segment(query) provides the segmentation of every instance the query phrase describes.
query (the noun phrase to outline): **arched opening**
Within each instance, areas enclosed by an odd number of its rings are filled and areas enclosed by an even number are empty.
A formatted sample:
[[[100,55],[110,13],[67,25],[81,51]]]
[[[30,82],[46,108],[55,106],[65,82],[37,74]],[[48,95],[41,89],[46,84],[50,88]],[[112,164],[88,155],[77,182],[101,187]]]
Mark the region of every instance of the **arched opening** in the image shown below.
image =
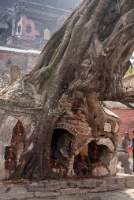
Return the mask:
[[[106,146],[102,145],[97,145],[95,141],[93,141],[89,143],[88,146],[88,156],[91,164],[93,164],[98,163],[102,154],[104,148],[108,148]]]
[[[90,141],[87,145],[82,148],[80,147],[79,149],[79,146],[76,141],[74,135],[73,135],[68,131],[64,129],[55,129],[52,137],[51,148],[51,166],[54,172],[58,174],[62,177],[62,176],[66,177],[67,176],[92,176],[96,175],[96,169],[98,170],[106,168],[105,169],[105,174],[110,174],[109,165],[110,165],[110,161],[112,158],[112,147],[110,141],[107,139],[94,140]],[[79,154],[75,156],[75,152],[79,152]]]
[[[24,147],[24,129],[22,124],[19,119],[18,121],[13,129],[12,135],[11,144],[10,146],[6,146],[5,149],[5,169],[9,171],[9,176],[10,178],[11,174],[15,171],[17,164],[18,166],[20,155],[23,151]]]
[[[66,174],[66,173],[68,162],[72,154],[73,146],[73,141],[75,137],[66,130],[64,129],[55,129],[52,137],[51,148],[51,165],[53,169],[56,173],[62,174]]]
[[[75,157],[74,162],[74,171],[76,175],[92,175],[92,170],[97,167],[103,166],[107,168],[108,171],[107,165],[108,167],[110,159],[110,156],[109,158],[110,152],[110,151],[107,146],[100,144],[99,146],[96,142],[96,140],[92,140],[86,147],[87,148],[83,148],[77,156]],[[109,171],[108,172],[109,174]]]

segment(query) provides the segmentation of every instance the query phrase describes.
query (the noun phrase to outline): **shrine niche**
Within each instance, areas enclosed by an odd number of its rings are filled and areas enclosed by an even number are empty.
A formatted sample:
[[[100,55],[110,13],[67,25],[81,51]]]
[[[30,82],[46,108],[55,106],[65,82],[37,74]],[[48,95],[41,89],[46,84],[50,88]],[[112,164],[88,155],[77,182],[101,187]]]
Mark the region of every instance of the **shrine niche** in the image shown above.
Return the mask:
[[[88,146],[88,152],[90,163],[93,164],[98,163],[98,161],[99,161],[101,156],[103,152],[103,150],[108,149],[108,148],[103,145],[98,145],[97,146],[96,141],[93,141],[89,143]]]
[[[23,132],[23,127],[21,122],[20,121],[19,119],[15,126],[13,130],[13,131],[12,143],[16,142],[14,143],[19,143],[23,141],[23,135],[24,137]]]
[[[24,129],[21,122],[20,121],[19,119],[18,121],[14,127],[12,133],[11,145],[10,146],[6,146],[5,149],[5,168],[7,172],[7,176],[11,177],[16,168],[19,163],[20,156],[24,149]]]
[[[52,168],[59,170],[63,168],[67,170],[68,162],[70,158],[73,153],[72,151],[73,149],[73,142],[75,139],[75,137],[66,130],[62,129],[55,129],[52,137],[51,148],[51,164]]]
[[[110,153],[110,149],[107,146],[103,145],[99,145],[98,146],[97,141],[93,140],[85,147],[87,148],[83,148],[83,150],[75,157],[74,162],[74,171],[76,174],[77,175],[93,175],[93,171],[96,167],[100,167],[101,166],[106,167],[108,173],[109,174],[111,173],[107,167],[109,165],[110,159],[107,158],[107,155],[108,157]],[[105,160],[101,159],[105,157]]]

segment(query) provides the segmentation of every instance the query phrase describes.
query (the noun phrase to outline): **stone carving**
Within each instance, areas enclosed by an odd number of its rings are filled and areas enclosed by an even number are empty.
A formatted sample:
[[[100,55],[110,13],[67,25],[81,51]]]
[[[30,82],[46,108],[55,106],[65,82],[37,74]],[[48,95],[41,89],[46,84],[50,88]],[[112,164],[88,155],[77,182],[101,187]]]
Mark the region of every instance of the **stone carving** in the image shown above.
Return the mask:
[[[10,68],[10,76],[9,74],[10,78],[10,84],[11,84],[17,80],[17,78],[19,78],[22,74],[19,66],[17,65],[11,65]]]

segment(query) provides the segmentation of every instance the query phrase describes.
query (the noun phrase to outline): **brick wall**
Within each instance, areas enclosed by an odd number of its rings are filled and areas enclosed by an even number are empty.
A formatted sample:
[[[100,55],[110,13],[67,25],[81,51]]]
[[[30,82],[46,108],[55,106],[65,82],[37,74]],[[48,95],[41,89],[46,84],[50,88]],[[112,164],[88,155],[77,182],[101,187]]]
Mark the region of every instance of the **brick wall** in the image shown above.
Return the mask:
[[[4,47],[0,47],[0,76],[5,75],[3,74],[9,73],[9,67],[11,64],[15,64],[19,65],[22,71],[23,72],[27,72],[32,68],[36,61],[38,57],[40,52],[38,51],[23,50]]]
[[[47,40],[42,40],[41,42],[36,40],[35,41],[33,40],[34,41],[28,40],[24,40],[20,38],[14,37],[8,37],[6,47],[12,48],[25,49],[29,49],[42,50],[42,49],[45,45],[47,42]]]
[[[120,142],[123,136],[123,133],[126,131],[130,133],[130,139],[132,139],[132,131],[134,131],[134,110],[130,109],[119,109],[121,108],[115,109],[116,108],[112,109],[111,109],[114,113],[118,115],[121,121],[119,132],[119,134],[118,141]]]

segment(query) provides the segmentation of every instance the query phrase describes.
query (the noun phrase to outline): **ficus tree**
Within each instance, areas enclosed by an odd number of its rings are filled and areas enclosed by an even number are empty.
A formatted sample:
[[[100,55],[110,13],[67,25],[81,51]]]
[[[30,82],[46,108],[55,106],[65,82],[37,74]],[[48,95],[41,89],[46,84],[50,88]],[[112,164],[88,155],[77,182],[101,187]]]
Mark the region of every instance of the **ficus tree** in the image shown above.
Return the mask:
[[[108,100],[115,101],[127,100],[126,96],[126,92],[123,87],[122,79],[130,66],[130,58],[132,54],[134,46],[134,0],[83,0],[73,11],[67,19],[57,31],[52,36],[41,52],[33,68],[29,73],[24,75],[11,85],[0,92],[0,107],[8,111],[24,113],[25,112],[35,116],[36,118],[36,125],[31,135],[25,141],[25,148],[20,160],[20,163],[15,171],[13,178],[21,178],[23,173],[28,178],[54,178],[54,174],[50,166],[50,152],[52,136],[54,129],[59,118],[48,116],[49,110],[58,109],[62,115],[64,108],[64,103],[61,107],[60,102],[61,98],[68,98],[80,92],[80,97],[81,107],[88,123],[91,128],[92,135],[96,138],[100,135],[104,127],[105,116],[102,112],[99,102]]]

